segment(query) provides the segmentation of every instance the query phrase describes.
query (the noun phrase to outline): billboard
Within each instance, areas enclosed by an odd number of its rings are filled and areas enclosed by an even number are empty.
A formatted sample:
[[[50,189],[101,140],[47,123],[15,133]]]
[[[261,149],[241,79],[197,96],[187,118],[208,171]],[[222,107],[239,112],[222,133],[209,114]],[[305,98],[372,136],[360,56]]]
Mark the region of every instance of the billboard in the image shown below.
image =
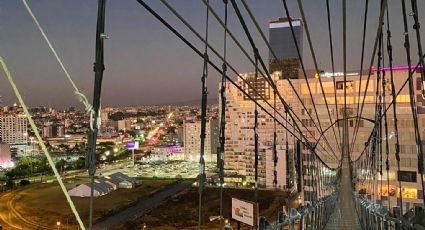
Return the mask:
[[[247,201],[244,201],[236,198],[232,198],[232,218],[238,221],[246,224],[252,226],[257,226],[258,218],[258,205],[255,203]]]
[[[134,150],[139,148],[139,142],[135,141],[132,141],[127,143],[127,148],[131,150]]]
[[[398,171],[398,179],[399,181],[408,182],[417,182],[417,173],[413,171]]]
[[[418,199],[418,192],[416,188],[402,188],[401,191],[403,198],[414,199]],[[397,197],[400,197],[400,188],[398,188],[397,191]]]

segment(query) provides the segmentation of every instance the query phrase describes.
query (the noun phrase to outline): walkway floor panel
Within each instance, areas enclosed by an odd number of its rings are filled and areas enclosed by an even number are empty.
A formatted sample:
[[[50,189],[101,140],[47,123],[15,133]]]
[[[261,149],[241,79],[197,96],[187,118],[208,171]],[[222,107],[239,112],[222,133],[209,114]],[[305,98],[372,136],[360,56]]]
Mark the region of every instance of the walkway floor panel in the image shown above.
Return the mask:
[[[340,187],[339,195],[335,210],[331,216],[325,228],[327,230],[340,230],[345,229],[356,230],[360,230],[361,228],[355,208],[354,199],[352,191],[351,180],[348,162],[346,159],[342,166],[341,172],[341,176]]]

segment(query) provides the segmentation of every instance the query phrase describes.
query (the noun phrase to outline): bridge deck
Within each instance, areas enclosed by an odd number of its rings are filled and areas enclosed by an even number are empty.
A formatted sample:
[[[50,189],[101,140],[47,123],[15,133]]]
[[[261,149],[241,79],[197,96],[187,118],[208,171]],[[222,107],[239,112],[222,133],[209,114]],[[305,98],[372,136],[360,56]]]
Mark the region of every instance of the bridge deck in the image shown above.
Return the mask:
[[[342,165],[341,174],[340,189],[337,204],[335,210],[331,216],[325,228],[327,230],[336,230],[345,229],[356,230],[361,228],[355,208],[354,199],[352,191],[350,172],[348,160],[346,158]]]

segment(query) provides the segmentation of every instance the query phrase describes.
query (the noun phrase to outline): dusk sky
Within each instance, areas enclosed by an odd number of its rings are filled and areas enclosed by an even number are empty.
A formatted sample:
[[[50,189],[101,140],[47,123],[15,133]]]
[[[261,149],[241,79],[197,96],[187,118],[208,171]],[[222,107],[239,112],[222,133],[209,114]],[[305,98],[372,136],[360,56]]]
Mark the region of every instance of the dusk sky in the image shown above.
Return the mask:
[[[102,100],[103,106],[161,104],[197,100],[201,95],[202,60],[134,0],[108,0],[106,12],[106,32],[111,38],[105,42],[105,68]],[[39,105],[64,107],[71,106],[80,106],[64,74],[42,38],[34,23],[20,0],[0,0],[0,54],[5,59],[16,79],[17,84],[29,106]],[[97,6],[97,0],[29,0],[30,5],[78,86],[91,98],[94,74],[93,70]],[[311,31],[320,69],[331,71],[325,0],[303,0],[308,24]],[[348,69],[359,71],[364,1],[348,1]],[[268,35],[268,21],[285,16],[282,0],[249,0],[248,3],[256,16],[266,35]],[[170,2],[203,36],[205,28],[205,7],[200,0],[175,0]],[[403,47],[403,35],[401,7],[399,0],[389,0],[391,23],[396,64],[405,64],[405,53]],[[337,71],[342,71],[342,39],[341,0],[331,0],[334,41]],[[370,55],[376,31],[380,0],[370,1],[367,43],[366,67],[370,61]],[[146,1],[191,41],[203,50],[201,43],[157,0]],[[239,50],[229,41],[229,60],[240,73],[254,70]],[[253,52],[229,2],[229,26],[248,52]],[[223,31],[214,18],[210,16],[210,41],[216,49],[222,51]],[[0,92],[4,106],[17,101],[1,70],[0,77]],[[265,45],[244,10],[246,20],[250,25],[263,59],[267,62],[268,54]],[[209,97],[217,98],[219,75],[212,70],[208,79]],[[304,38],[304,55],[307,68],[312,68],[309,49]],[[296,18],[300,16],[295,0],[289,0],[291,15]],[[224,11],[222,0],[211,0],[214,7],[222,16]],[[416,39],[410,18],[409,24],[411,39],[412,51],[416,50]],[[425,1],[419,1],[420,21],[425,23]],[[417,52],[412,52],[412,61],[417,62]],[[242,11],[244,6],[239,2],[239,6]],[[422,28],[422,38],[425,36]]]

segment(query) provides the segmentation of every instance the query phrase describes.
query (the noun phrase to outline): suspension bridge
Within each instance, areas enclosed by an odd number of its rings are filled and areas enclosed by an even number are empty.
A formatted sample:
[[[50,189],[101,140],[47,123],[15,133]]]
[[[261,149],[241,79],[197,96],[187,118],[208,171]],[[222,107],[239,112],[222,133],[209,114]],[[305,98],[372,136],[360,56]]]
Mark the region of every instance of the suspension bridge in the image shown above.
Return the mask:
[[[308,50],[314,65],[313,77],[306,69],[288,4],[286,0],[282,0],[282,6],[295,47],[300,79],[277,76],[271,72],[258,47],[265,45],[278,68],[284,72],[287,66],[280,62],[278,56],[263,32],[249,4],[244,0],[222,0],[223,12],[219,12],[206,0],[200,0],[205,7],[205,35],[193,27],[187,19],[166,0],[160,1],[204,46],[200,50],[188,39],[188,35],[176,29],[157,11],[151,8],[149,1],[137,0],[141,7],[141,12],[150,14],[198,56],[203,62],[200,86],[202,90],[199,174],[199,210],[198,229],[203,228],[202,209],[203,195],[206,182],[204,153],[206,133],[208,92],[207,79],[213,70],[221,75],[220,94],[220,124],[218,165],[220,194],[222,199],[229,156],[228,143],[229,116],[230,90],[234,90],[252,104],[251,125],[247,125],[252,132],[252,148],[253,158],[249,160],[253,171],[252,179],[254,195],[251,201],[256,204],[260,185],[261,149],[260,143],[265,139],[271,144],[273,163],[273,187],[278,190],[278,146],[282,140],[287,161],[292,158],[293,165],[287,166],[288,177],[293,175],[286,186],[296,188],[303,201],[300,207],[277,211],[275,221],[259,215],[253,227],[259,229],[425,229],[424,197],[423,132],[421,125],[424,113],[425,81],[424,58],[421,43],[421,32],[417,0],[411,0],[408,7],[405,0],[399,1],[401,11],[397,13],[403,16],[403,30],[405,66],[394,66],[390,13],[389,9],[392,5],[386,0],[381,0],[378,20],[373,22],[368,21],[369,0],[364,1],[363,28],[359,80],[353,81],[347,70],[347,0],[342,0],[342,20],[343,54],[338,58],[334,52],[330,0],[322,1],[326,4],[327,26],[332,72],[325,74],[321,71],[306,18],[302,0],[295,0],[299,10],[307,38]],[[78,88],[26,0],[21,0],[74,90],[75,94],[90,115],[90,130],[88,137],[87,167],[92,184],[96,174],[95,160],[96,141],[100,120],[100,104],[104,67],[104,40],[108,38],[105,32],[105,18],[106,0],[99,0],[96,34],[94,93],[92,104]],[[81,229],[93,229],[93,185],[91,193],[90,212],[88,227],[83,222],[68,193],[24,101],[5,60],[1,59],[1,64],[6,76],[22,107]],[[240,49],[255,71],[250,81],[228,61],[227,53],[230,40]],[[209,29],[212,17],[223,29],[222,53],[211,45]],[[240,25],[250,46],[244,47],[228,26],[230,9],[234,11],[235,19]],[[372,23],[376,24],[370,62],[366,62],[366,39],[367,26]],[[223,211],[225,205],[220,198],[220,228],[232,229],[224,224]],[[269,119],[273,122],[272,128],[265,132],[259,117]],[[258,87],[259,81],[263,81],[273,96],[268,98]],[[335,58],[343,60],[342,73],[336,74]],[[413,150],[409,151],[403,141],[414,141]],[[410,40],[416,40],[417,51],[411,49]],[[252,38],[258,32],[263,44]],[[282,91],[292,91],[291,98]],[[415,168],[414,172],[406,172],[408,167]],[[420,187],[412,190],[412,183]],[[247,23],[252,23],[254,30]]]

